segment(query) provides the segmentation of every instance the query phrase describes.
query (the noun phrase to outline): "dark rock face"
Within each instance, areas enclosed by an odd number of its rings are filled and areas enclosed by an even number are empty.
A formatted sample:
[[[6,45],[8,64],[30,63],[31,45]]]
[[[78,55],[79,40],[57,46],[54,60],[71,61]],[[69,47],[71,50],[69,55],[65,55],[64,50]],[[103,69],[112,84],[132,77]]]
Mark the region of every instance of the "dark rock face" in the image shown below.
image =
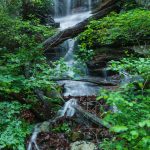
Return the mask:
[[[150,0],[135,0],[138,4],[144,6],[146,8],[150,9]]]
[[[42,21],[42,23],[47,25],[50,26],[57,28],[61,27],[60,26],[60,23],[55,22],[55,21],[51,15],[48,15],[44,17]]]
[[[89,69],[89,74],[95,76],[103,76],[101,77],[105,76],[105,73],[109,76],[116,74],[115,72],[111,71],[104,72],[106,71],[105,68],[107,67],[107,63],[112,60],[117,60],[121,59],[124,55],[124,53],[123,49],[104,47],[102,47],[96,50],[96,54],[94,58],[89,63],[88,61],[87,65]]]

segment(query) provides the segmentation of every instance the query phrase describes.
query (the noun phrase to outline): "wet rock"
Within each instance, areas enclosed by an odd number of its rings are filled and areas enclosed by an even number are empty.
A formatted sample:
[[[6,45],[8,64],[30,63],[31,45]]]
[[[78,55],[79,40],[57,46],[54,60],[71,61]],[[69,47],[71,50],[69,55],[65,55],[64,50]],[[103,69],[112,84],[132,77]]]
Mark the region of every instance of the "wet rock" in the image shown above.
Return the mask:
[[[75,142],[70,145],[71,149],[72,150],[96,150],[97,148],[95,144],[90,142],[82,141],[79,141]]]
[[[88,68],[89,70],[89,74],[93,76],[103,76],[104,74],[104,70],[107,66],[107,63],[112,60],[118,60],[122,58],[125,54],[122,48],[114,48],[106,47],[102,47],[100,48],[95,50],[95,56],[92,60],[87,63]],[[115,72],[109,71],[107,71],[108,74],[113,75],[115,74]]]

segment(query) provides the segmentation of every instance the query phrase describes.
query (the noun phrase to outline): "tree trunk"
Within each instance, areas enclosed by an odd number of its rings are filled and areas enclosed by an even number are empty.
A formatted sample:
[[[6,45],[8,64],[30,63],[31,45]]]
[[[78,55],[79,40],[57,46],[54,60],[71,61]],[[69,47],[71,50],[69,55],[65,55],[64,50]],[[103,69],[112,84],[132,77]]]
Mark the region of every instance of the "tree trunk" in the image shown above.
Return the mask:
[[[117,83],[106,81],[102,81],[101,79],[97,79],[91,78],[92,79],[89,78],[85,79],[87,78],[77,79],[71,79],[67,78],[69,79],[65,78],[61,78],[63,79],[52,79],[52,81],[75,81],[79,82],[77,81],[82,82],[87,82],[100,86],[116,86],[117,84]]]
[[[112,125],[107,124],[101,119],[99,118],[95,115],[90,113],[78,106],[74,106],[75,110],[76,108],[77,113],[78,113],[85,118],[91,122],[99,126],[101,126],[105,127],[109,129],[111,126]]]

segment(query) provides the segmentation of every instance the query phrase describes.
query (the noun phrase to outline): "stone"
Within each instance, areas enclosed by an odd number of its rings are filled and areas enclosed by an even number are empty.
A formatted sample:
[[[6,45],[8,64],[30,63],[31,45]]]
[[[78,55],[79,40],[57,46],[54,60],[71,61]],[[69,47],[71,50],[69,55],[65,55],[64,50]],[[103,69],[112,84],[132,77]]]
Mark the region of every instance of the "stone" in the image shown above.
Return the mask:
[[[82,141],[78,141],[76,142],[75,142],[70,145],[70,149],[73,150],[96,150],[97,148],[97,147],[94,143],[90,142]]]

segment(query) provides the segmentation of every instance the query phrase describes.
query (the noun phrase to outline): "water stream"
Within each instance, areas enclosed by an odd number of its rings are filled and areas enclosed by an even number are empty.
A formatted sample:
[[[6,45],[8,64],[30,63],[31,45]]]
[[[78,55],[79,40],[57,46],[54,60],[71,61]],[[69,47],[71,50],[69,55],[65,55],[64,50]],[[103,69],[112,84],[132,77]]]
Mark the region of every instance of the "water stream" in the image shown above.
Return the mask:
[[[33,146],[35,150],[40,150],[40,149],[36,141],[37,137],[40,132],[48,132],[49,130],[49,128],[50,124],[54,123],[60,118],[64,116],[70,117],[74,116],[75,112],[75,110],[74,106],[78,106],[77,101],[76,99],[70,99],[70,100],[66,102],[64,106],[58,111],[57,115],[54,119],[46,121],[42,123],[37,123],[39,124],[35,125],[34,130],[28,145],[27,150],[33,150]]]
[[[56,22],[60,22],[60,30],[62,30],[66,28],[68,28],[82,21],[87,18],[91,15],[92,0],[88,0],[82,1],[88,4],[86,5],[85,6],[83,2],[78,6],[83,8],[78,12],[79,8],[77,6],[76,10],[72,10],[74,9],[75,1],[73,0],[54,0],[55,20]],[[64,84],[65,90],[64,96],[70,96],[68,95],[75,96],[79,96],[96,95],[99,89],[100,88],[96,85],[92,83],[77,81],[67,81],[63,80],[65,81],[60,81],[59,84]],[[39,133],[43,131],[42,128],[43,123],[44,125],[48,126],[53,122],[54,122],[59,118],[65,116],[65,115],[71,117],[75,114],[75,110],[73,106],[77,104],[77,100],[73,99],[71,99],[65,103],[61,110],[58,111],[58,115],[52,120],[42,123],[36,125],[28,146],[27,150],[32,150],[33,146],[36,150],[40,150],[36,142],[36,139]],[[75,39],[70,39],[66,41],[68,46],[68,49],[66,54],[65,55],[64,59],[68,67],[72,68],[76,62],[74,56],[75,42],[76,44]],[[72,71],[68,71],[67,73],[70,77],[71,76],[75,75],[76,73]],[[84,70],[85,70],[85,66],[80,65],[77,69]],[[67,5],[64,7],[65,9],[59,7],[63,5],[61,4]],[[62,12],[63,9],[66,12]],[[88,76],[87,73],[86,76]]]
[[[73,26],[84,20],[90,16],[91,16],[92,0],[87,0],[78,2],[79,0],[76,1],[76,4],[74,0],[68,0],[62,1],[56,0],[55,3],[55,21],[60,23],[60,30],[64,30],[65,29]],[[99,89],[99,87],[91,83],[75,81],[70,81],[61,81],[57,83],[62,84],[63,84],[65,89],[64,97],[65,96],[70,96],[68,95],[75,96],[95,95],[96,95]],[[88,72],[87,68],[85,64],[84,65],[80,64],[81,65],[75,65],[78,63],[75,59],[74,56],[75,46],[76,44],[75,39],[70,39],[66,41],[68,46],[68,48],[64,58],[65,61],[67,66],[70,68],[68,72],[67,70],[67,76],[74,77],[78,77],[82,78],[82,77],[71,69],[74,67],[85,76],[88,76]],[[65,2],[64,7],[66,7],[66,9],[64,12],[59,11],[58,8],[63,2]],[[78,5],[76,8],[75,5],[78,4]],[[65,12],[67,10],[66,14]],[[62,15],[62,14],[64,14],[66,15]]]

